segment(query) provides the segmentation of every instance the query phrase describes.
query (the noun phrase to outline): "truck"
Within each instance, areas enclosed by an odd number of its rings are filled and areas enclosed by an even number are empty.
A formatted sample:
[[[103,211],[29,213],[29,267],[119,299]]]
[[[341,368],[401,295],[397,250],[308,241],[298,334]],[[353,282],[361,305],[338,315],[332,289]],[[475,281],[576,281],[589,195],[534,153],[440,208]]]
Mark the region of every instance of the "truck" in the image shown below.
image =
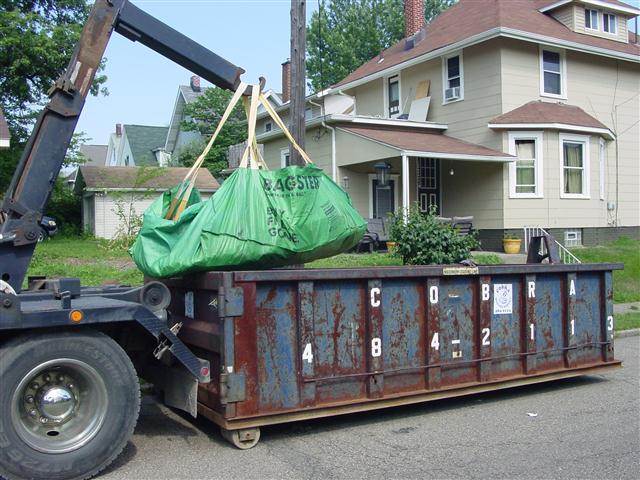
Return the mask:
[[[622,366],[614,357],[612,272],[623,267],[618,264],[560,264],[549,237],[533,237],[527,265],[447,265],[341,269],[297,269],[203,272],[170,279],[146,279],[142,287],[82,287],[78,278],[33,278],[25,279],[41,229],[43,214],[98,65],[113,31],[145,45],[222,88],[237,90],[243,71],[125,0],[96,0],[69,66],[50,91],[50,101],[38,119],[0,208],[0,476],[9,480],[32,479],[62,480],[91,478],[109,465],[122,451],[135,427],[140,407],[140,377],[154,384],[166,405],[205,417],[220,426],[223,437],[239,449],[251,448],[260,441],[260,426],[422,402],[606,371]]]

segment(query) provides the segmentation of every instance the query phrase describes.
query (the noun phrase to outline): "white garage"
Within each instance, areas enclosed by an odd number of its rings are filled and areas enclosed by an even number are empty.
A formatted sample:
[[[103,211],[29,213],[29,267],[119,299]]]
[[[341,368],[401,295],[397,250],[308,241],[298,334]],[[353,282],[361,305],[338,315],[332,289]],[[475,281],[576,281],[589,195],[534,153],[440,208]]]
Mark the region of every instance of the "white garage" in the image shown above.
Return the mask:
[[[179,184],[184,178],[189,169],[180,167],[170,168],[146,167],[111,167],[81,166],[75,186],[76,192],[82,196],[83,229],[85,233],[93,235],[98,238],[112,239],[122,235],[127,235],[135,231],[146,208],[163,192]],[[202,168],[198,174],[196,186],[204,200],[210,198],[219,187],[218,183],[208,170]]]

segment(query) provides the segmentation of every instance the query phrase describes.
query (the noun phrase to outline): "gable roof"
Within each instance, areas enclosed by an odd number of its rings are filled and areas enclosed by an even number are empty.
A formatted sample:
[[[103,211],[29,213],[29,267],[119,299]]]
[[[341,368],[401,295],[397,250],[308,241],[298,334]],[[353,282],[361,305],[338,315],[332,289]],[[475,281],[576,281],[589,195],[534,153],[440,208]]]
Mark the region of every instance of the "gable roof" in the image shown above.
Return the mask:
[[[179,85],[178,89],[178,93],[175,101],[171,119],[163,146],[167,152],[172,153],[175,146],[180,128],[180,124],[183,120],[184,106],[193,102],[205,93],[210,87],[206,87],[202,88],[198,91],[194,90],[190,85]]]
[[[621,57],[634,61],[640,61],[640,48],[638,44],[620,42],[613,40],[574,32],[548,14],[542,13],[537,8],[549,4],[551,0],[461,0],[435,18],[423,31],[424,39],[410,49],[405,49],[406,39],[402,40],[361,66],[338,83],[334,87],[341,87],[369,76],[374,78],[382,74],[386,70],[397,71],[402,64],[430,54],[434,57],[443,54],[445,49],[459,48],[500,36],[518,38],[538,43],[543,40],[564,45],[568,48],[584,47],[595,53],[607,54],[616,53]]]
[[[588,131],[603,134],[612,138],[612,132],[608,127],[579,107],[560,103],[544,102],[536,99],[499,116],[489,122],[489,128],[525,128],[529,126],[536,126],[540,128],[552,128],[569,130]]]
[[[84,144],[79,147],[80,153],[87,159],[84,164],[85,165],[104,166],[106,161],[108,146],[106,145],[100,145]]]
[[[157,165],[156,157],[153,151],[159,148],[164,148],[168,127],[137,125],[130,125],[128,124],[123,126],[136,165],[140,166],[151,165]]]
[[[190,169],[185,167],[162,168],[154,167],[145,167],[143,173],[138,174],[142,171],[142,167],[113,167],[81,166],[79,170],[81,179],[76,185],[81,184],[88,191],[114,190],[115,191],[135,188],[156,191],[163,191],[179,184]],[[219,189],[219,184],[207,169],[200,169],[196,182],[196,188],[202,191],[211,192]],[[137,178],[147,180],[137,185]]]
[[[551,11],[555,9],[574,2],[578,2],[587,5],[595,6],[600,8],[605,7],[612,11],[623,13],[630,15],[636,15],[640,14],[640,10],[626,3],[616,0],[556,0],[538,9],[542,12]]]
[[[10,133],[7,122],[1,109],[0,110],[0,148],[6,148],[10,146]]]
[[[442,134],[425,131],[400,128],[387,128],[378,126],[372,127],[338,126],[339,129],[402,151],[414,156],[471,160],[498,161],[502,162],[514,160],[514,157],[508,154]]]

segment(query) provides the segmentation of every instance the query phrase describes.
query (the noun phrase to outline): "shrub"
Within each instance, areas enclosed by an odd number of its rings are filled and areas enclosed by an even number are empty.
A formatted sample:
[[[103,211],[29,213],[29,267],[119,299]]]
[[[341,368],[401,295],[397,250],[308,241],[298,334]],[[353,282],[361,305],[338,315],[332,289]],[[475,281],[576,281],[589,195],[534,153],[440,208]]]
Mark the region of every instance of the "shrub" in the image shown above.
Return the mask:
[[[457,231],[450,225],[444,224],[438,221],[435,208],[431,208],[427,214],[421,212],[416,204],[405,213],[401,211],[391,215],[390,237],[396,244],[394,255],[400,256],[404,264],[411,265],[446,264],[456,263],[469,258],[471,250],[478,247],[478,242],[475,233],[465,236],[459,236]]]
[[[45,215],[52,217],[56,221],[59,230],[59,234],[72,236],[80,234],[82,230],[82,218],[81,197],[73,192],[65,183],[64,178],[58,178],[54,186],[49,202],[47,206]]]

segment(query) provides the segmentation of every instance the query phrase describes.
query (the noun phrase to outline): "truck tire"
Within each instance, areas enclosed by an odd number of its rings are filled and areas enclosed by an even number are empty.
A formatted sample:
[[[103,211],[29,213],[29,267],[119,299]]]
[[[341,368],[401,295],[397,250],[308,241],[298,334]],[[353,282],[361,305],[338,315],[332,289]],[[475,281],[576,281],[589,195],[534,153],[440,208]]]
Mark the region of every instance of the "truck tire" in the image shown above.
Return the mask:
[[[134,430],[140,409],[140,391],[136,372],[127,355],[117,343],[103,333],[92,331],[69,331],[23,336],[13,339],[0,347],[0,478],[11,480],[34,479],[61,480],[76,480],[89,478],[105,468],[120,454]]]

